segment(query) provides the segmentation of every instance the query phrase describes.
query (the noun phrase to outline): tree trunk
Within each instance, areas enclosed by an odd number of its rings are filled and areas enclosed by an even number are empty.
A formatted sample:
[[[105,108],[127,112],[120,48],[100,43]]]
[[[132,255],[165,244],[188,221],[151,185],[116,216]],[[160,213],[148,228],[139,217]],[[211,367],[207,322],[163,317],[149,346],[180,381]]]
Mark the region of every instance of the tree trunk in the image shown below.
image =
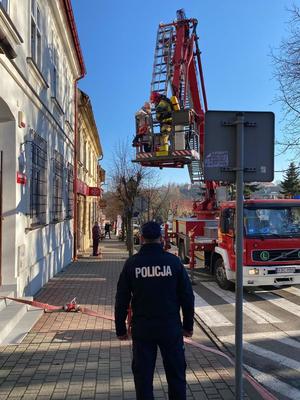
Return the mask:
[[[129,256],[132,256],[133,254],[134,245],[133,240],[133,235],[132,218],[132,214],[130,213],[127,214],[126,225],[126,232],[127,230],[126,241],[127,249],[129,253]]]
[[[121,239],[124,243],[125,237],[125,228],[126,224],[125,223],[126,218],[123,214],[122,218],[121,231]]]

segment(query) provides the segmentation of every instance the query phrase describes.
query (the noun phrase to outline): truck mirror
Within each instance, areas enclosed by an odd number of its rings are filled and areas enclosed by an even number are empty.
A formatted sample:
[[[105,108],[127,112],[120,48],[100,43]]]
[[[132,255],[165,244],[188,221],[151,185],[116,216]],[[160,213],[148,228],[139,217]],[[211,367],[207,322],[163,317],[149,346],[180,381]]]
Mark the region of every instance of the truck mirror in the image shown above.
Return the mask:
[[[229,219],[225,217],[222,222],[223,222],[221,226],[222,232],[227,234],[228,232],[229,234]]]
[[[230,215],[229,210],[224,210],[224,211],[221,217],[220,224],[221,229],[222,233],[229,233],[230,217]]]

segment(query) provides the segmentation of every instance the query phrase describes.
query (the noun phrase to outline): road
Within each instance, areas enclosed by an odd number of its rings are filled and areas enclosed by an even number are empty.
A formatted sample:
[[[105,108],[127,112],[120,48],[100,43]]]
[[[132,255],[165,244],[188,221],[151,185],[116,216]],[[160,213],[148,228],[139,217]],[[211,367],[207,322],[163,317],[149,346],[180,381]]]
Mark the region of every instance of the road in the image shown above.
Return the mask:
[[[261,383],[271,391],[279,400],[294,399],[300,399],[300,285],[278,289],[271,287],[267,290],[263,288],[257,288],[252,292],[244,291],[244,304],[243,308],[244,314],[244,364],[246,369]],[[196,319],[211,338],[221,343],[234,355],[235,328],[234,324],[235,318],[235,291],[226,291],[219,288],[213,278],[200,270],[194,274],[196,284],[193,288],[195,293],[195,305]]]

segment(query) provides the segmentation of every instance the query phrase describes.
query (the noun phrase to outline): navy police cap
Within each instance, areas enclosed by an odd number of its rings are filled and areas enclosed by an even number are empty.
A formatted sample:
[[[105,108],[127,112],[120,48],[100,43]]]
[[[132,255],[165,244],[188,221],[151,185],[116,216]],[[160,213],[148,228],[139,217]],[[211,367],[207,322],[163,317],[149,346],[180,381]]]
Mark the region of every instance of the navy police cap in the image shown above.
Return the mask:
[[[142,236],[146,239],[158,239],[161,235],[161,229],[160,225],[157,222],[151,221],[146,223],[142,226]]]

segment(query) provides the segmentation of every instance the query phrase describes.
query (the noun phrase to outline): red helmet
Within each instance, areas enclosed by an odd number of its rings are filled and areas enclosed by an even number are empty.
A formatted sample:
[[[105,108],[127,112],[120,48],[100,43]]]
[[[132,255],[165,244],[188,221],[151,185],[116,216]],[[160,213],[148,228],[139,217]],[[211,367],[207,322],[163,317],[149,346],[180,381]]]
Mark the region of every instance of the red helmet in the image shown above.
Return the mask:
[[[160,93],[156,91],[152,91],[150,97],[150,102],[156,104],[160,101],[161,97],[161,94]]]

